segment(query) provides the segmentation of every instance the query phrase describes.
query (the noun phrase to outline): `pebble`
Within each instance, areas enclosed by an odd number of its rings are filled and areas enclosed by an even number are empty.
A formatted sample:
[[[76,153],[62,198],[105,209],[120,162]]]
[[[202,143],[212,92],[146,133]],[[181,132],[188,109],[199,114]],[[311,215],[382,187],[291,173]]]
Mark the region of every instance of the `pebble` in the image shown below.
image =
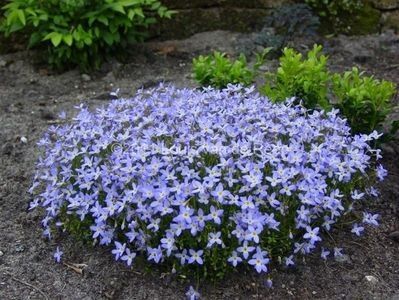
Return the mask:
[[[347,282],[356,282],[358,280],[357,276],[349,273],[345,274],[342,277],[343,280]]]
[[[2,147],[2,152],[1,150],[2,155],[11,155],[12,152],[14,147],[10,142],[6,142]]]
[[[395,231],[391,233],[388,235],[389,238],[397,242],[399,242],[399,231]]]
[[[1,258],[4,254],[0,249],[0,256]]]
[[[378,283],[378,279],[374,276],[370,275],[366,275],[365,278],[367,282],[374,284]]]
[[[15,250],[17,252],[23,252],[25,249],[26,248],[22,245],[16,245]]]
[[[341,263],[350,263],[351,261],[350,257],[348,256],[350,255],[344,254],[343,255],[337,256],[335,257],[335,261]]]
[[[26,144],[27,144],[28,141],[26,137],[24,136],[23,135],[20,139],[21,143]]]
[[[87,74],[82,74],[81,77],[82,80],[85,81],[91,81],[91,77]]]
[[[46,109],[42,111],[41,112],[41,118],[45,120],[55,120],[56,118],[55,114],[51,111]]]
[[[0,67],[5,67],[7,64],[7,62],[3,60],[0,60]]]

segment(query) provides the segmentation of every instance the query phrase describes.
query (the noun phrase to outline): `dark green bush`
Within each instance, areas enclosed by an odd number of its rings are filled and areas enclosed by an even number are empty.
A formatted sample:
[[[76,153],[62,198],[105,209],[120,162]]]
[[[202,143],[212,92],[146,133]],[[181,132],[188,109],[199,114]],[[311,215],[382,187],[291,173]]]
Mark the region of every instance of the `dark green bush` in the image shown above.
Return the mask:
[[[309,5],[322,19],[324,25],[334,32],[345,32],[348,30],[347,25],[351,22],[348,22],[348,18],[354,18],[360,11],[363,7],[363,0],[305,0],[305,3]]]
[[[0,28],[7,36],[17,31],[24,31],[30,33],[29,47],[41,45],[47,46],[49,63],[59,68],[64,68],[65,66],[78,65],[83,69],[93,69],[98,68],[103,60],[110,54],[122,49],[132,42],[141,41],[146,27],[156,21],[156,16],[169,18],[173,12],[169,10],[156,0],[55,0],[13,0],[3,7],[5,14],[5,19],[1,24]]]

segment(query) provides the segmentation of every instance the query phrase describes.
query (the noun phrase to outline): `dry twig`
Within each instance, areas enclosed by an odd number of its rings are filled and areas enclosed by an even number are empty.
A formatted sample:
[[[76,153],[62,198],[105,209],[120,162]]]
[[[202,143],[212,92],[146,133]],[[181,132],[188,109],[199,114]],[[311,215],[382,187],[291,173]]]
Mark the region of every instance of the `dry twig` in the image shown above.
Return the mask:
[[[48,296],[41,290],[37,287],[31,284],[21,280],[13,276],[11,273],[5,272],[6,276],[7,275],[13,280],[29,287],[35,290],[41,294],[46,300],[49,300]]]

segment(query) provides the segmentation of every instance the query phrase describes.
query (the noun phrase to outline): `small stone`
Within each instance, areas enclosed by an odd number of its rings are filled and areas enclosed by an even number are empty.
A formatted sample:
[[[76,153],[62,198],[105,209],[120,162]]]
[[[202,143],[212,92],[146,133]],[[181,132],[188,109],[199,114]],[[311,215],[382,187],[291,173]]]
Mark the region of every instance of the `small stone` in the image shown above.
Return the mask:
[[[41,112],[41,118],[45,120],[55,120],[56,118],[55,114],[51,111],[46,109],[42,111]]]
[[[389,238],[397,242],[399,242],[399,231],[395,231],[391,233],[388,235]]]
[[[0,68],[5,67],[7,64],[7,62],[3,60],[0,60]]]
[[[374,284],[378,283],[378,279],[374,276],[370,275],[366,275],[365,278],[367,282]]]
[[[25,249],[26,248],[22,245],[16,245],[15,250],[17,252],[23,252]]]
[[[358,55],[354,56],[354,61],[358,63],[366,63],[372,59],[372,56],[366,55]]]
[[[27,144],[28,141],[26,137],[24,136],[23,135],[20,139],[21,143],[26,144]]]
[[[11,155],[12,152],[14,148],[13,144],[9,142],[6,142],[2,147],[2,155]]]
[[[358,280],[357,276],[350,273],[347,273],[343,275],[342,278],[344,281],[349,282],[356,282]]]
[[[1,258],[4,254],[0,249],[0,256]]]
[[[312,291],[312,294],[315,295],[318,293],[316,291]]]
[[[350,257],[348,256],[350,255],[344,254],[340,255],[335,257],[335,261],[341,263],[350,263],[351,261]]]
[[[82,74],[81,76],[82,80],[88,82],[86,81],[91,81],[91,77],[87,74]]]

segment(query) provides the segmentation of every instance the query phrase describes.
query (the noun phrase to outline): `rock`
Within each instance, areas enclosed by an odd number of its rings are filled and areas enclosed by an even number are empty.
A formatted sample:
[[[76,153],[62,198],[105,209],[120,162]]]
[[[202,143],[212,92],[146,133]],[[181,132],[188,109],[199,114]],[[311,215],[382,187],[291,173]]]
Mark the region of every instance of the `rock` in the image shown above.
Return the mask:
[[[335,257],[335,261],[341,263],[350,263],[351,261],[350,257],[348,256],[350,255],[344,254],[340,255]]]
[[[386,12],[383,13],[382,20],[383,27],[397,31],[399,31],[399,8],[398,10]]]
[[[18,244],[17,246],[16,244],[15,251],[18,252],[23,252],[25,249],[26,248],[22,245]]]
[[[0,256],[1,258],[4,254],[0,249]]]
[[[346,273],[348,274],[344,274],[342,277],[342,279],[348,282],[355,282],[359,279],[358,278],[357,276],[350,273]]]
[[[209,7],[228,7],[235,6],[233,7],[256,8],[262,8],[266,9],[269,8],[273,8],[292,2],[289,0],[178,0],[180,1],[172,0],[165,0],[161,2],[167,7],[171,9],[191,9],[195,8],[202,9]]]
[[[45,109],[41,111],[41,118],[45,120],[55,120],[56,118],[55,114],[52,111]]]
[[[257,30],[260,30],[263,25],[264,18],[269,14],[270,10],[262,8],[241,8],[233,4],[231,7],[221,7],[213,6],[206,8],[185,9],[181,10],[170,19],[163,19],[156,25],[156,32],[150,33],[153,36],[161,36],[166,39],[174,38],[179,39],[186,38],[196,33],[217,30],[227,30],[237,32],[245,32]]]
[[[397,242],[399,242],[399,231],[395,231],[391,233],[388,235],[389,238]]]
[[[379,25],[381,17],[381,11],[374,9],[371,5],[365,4],[361,10],[357,15],[356,18],[348,18],[348,25],[350,28],[349,33],[353,35],[362,35],[366,34],[375,33],[379,31]]]
[[[2,152],[1,150],[2,155],[11,155],[14,148],[13,144],[9,142],[6,142],[2,147]]]
[[[91,77],[87,74],[82,74],[81,77],[82,80],[86,82],[91,81]]]
[[[21,143],[26,144],[27,144],[28,141],[26,137],[24,136],[23,135],[20,139]]]
[[[374,276],[370,275],[366,275],[365,278],[366,281],[372,284],[374,284],[378,283],[378,279]]]
[[[373,6],[374,7],[378,9],[385,10],[390,10],[399,8],[399,0],[372,0],[371,2]]]
[[[24,68],[24,62],[22,60],[18,60],[14,62],[9,66],[9,70],[12,72],[18,73],[22,73],[24,72],[20,72],[22,71],[20,70]]]
[[[0,68],[5,67],[7,64],[7,62],[3,60],[0,60]]]

